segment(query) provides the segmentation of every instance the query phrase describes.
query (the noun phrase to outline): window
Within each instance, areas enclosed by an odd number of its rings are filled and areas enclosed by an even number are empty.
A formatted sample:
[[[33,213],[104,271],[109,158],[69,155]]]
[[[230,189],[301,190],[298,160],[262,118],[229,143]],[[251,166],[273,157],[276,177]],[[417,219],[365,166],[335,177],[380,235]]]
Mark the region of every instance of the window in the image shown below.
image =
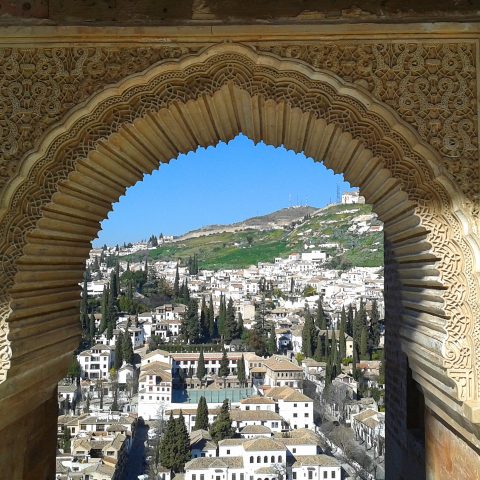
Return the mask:
[[[268,463],[268,457],[266,456],[264,456],[264,461],[263,459],[264,463]]]
[[[309,417],[309,413],[305,413],[304,415],[305,417]]]
[[[305,407],[308,407],[308,403],[305,403]]]
[[[312,470],[308,470],[308,479],[311,480],[313,479],[313,472]]]
[[[236,474],[234,473],[232,473],[232,480],[236,480]]]
[[[192,480],[196,480],[196,474],[192,474]]]
[[[323,472],[323,476],[324,480],[326,478],[328,478],[328,472],[326,471]]]
[[[298,414],[297,413],[293,413],[293,417],[296,418],[297,418]]]
[[[257,463],[261,463],[261,457],[259,456],[257,456]]]
[[[244,480],[244,473],[240,473],[240,480]]]
[[[246,406],[246,410],[250,410],[250,406]]]
[[[252,455],[250,458],[250,463],[254,463],[254,458]]]
[[[275,463],[275,458],[272,454],[271,459],[271,463]]]
[[[282,463],[282,458],[280,454],[278,457],[278,463]]]
[[[226,449],[228,450],[226,451],[227,455],[230,454],[230,449]]]
[[[292,453],[296,453],[296,448],[292,448]]]
[[[297,407],[297,403],[294,403],[294,407]]]
[[[293,472],[293,480],[296,480],[297,478],[297,473],[295,472]]]
[[[336,478],[336,473],[337,472],[333,471],[331,473],[331,478]]]

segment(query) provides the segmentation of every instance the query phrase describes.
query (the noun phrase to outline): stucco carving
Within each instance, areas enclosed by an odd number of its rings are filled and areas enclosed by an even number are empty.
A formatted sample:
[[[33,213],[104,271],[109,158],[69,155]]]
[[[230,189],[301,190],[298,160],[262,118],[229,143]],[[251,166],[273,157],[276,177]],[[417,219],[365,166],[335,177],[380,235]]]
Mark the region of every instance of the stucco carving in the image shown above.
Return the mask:
[[[317,73],[294,59],[282,61],[272,54],[257,55],[249,48],[236,45],[225,45],[185,59],[182,64],[175,61],[156,66],[137,79],[130,77],[125,85],[90,103],[88,115],[75,116],[67,129],[52,130],[42,149],[27,159],[31,166],[8,201],[9,208],[0,225],[1,268],[7,280],[0,286],[1,297],[7,300],[17,271],[17,262],[27,241],[27,234],[34,229],[61,182],[65,181],[80,161],[105,142],[108,136],[148,114],[207,96],[231,85],[262,101],[270,100],[307,112],[357,139],[379,159],[392,178],[398,180],[402,191],[407,193],[415,216],[420,220],[426,243],[421,236],[411,247],[411,261],[417,261],[421,268],[429,266],[439,272],[434,280],[429,272],[424,283],[409,287],[419,299],[419,308],[429,315],[437,317],[436,338],[439,324],[445,333],[441,335],[443,366],[457,387],[456,397],[460,400],[477,399],[478,394],[473,362],[478,356],[478,330],[474,331],[474,319],[478,317],[477,283],[471,251],[464,237],[465,227],[452,212],[452,193],[455,189],[446,178],[439,181],[431,165],[440,162],[434,151],[421,144],[412,131],[400,124],[392,112],[361,92],[324,73]],[[447,132],[457,143],[446,142],[449,150],[467,155],[477,142],[472,138],[461,140],[461,131],[441,127],[443,133],[429,134],[427,129],[434,124],[434,116],[440,113],[432,105],[431,112],[417,95],[415,102],[423,109],[419,117],[408,117],[406,106],[411,84],[405,81],[407,91],[397,105],[410,122],[421,129],[433,145]],[[86,98],[106,72],[100,65],[85,72],[76,60],[58,71],[83,72],[84,79],[76,85],[85,85],[81,98]],[[36,122],[34,113],[62,107],[46,100],[37,101],[30,94],[21,109],[11,96],[8,101],[18,109],[14,112],[30,112],[29,122]],[[2,337],[3,380],[10,356],[7,340]],[[431,288],[428,295],[436,300],[421,305],[422,291]],[[10,311],[6,301],[1,312],[4,327]],[[58,112],[39,128],[44,130],[59,116]],[[166,51],[172,58],[184,54],[184,50]],[[220,126],[224,119],[221,112],[212,113]],[[451,92],[445,98],[452,103],[460,93]],[[11,172],[14,164],[12,154],[5,172]],[[35,63],[20,70],[36,71]],[[13,140],[16,129],[11,127],[8,134]],[[227,140],[228,135],[218,133],[217,139]],[[61,103],[73,98],[66,92]],[[442,114],[448,119],[450,114],[447,108]],[[70,58],[71,53],[64,52],[62,58]],[[50,50],[48,58],[58,58]],[[436,105],[430,93],[429,103]],[[34,84],[26,82],[32,92]],[[27,121],[25,129],[33,128]],[[432,117],[425,121],[428,111]],[[413,308],[409,315],[416,316]],[[17,146],[16,155],[21,151]]]
[[[327,43],[315,45],[258,45],[258,50],[272,52],[285,58],[300,59],[316,68],[332,71],[343,79],[364,87],[376,97],[392,107],[403,119],[416,128],[423,139],[427,141],[442,155],[443,165],[455,178],[472,203],[471,207],[477,209],[480,198],[480,168],[478,149],[477,91],[476,70],[476,47],[475,43],[383,42],[379,43]]]

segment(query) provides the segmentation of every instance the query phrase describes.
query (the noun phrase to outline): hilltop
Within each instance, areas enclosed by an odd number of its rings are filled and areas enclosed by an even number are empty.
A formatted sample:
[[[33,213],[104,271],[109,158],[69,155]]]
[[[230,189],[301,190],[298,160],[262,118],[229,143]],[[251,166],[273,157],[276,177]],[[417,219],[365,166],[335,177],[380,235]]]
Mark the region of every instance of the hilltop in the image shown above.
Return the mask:
[[[311,214],[319,210],[310,206],[297,206],[282,209],[265,215],[253,217],[240,222],[226,225],[209,225],[196,230],[193,230],[179,237],[177,240],[182,241],[187,239],[216,233],[235,232],[251,229],[260,230],[271,230],[283,227],[303,218],[307,215]]]
[[[319,209],[312,207],[299,207],[283,209],[264,216],[256,217],[230,225],[214,225],[190,232],[181,237],[154,249],[133,254],[125,258],[135,261],[143,260],[147,253],[150,261],[185,259],[197,253],[201,268],[209,269],[242,268],[262,262],[273,262],[276,257],[285,257],[294,252],[302,252],[317,249],[328,252],[331,256],[331,265],[335,268],[347,268],[351,266],[383,266],[383,235],[381,224],[371,210],[370,205],[342,205],[338,204]]]

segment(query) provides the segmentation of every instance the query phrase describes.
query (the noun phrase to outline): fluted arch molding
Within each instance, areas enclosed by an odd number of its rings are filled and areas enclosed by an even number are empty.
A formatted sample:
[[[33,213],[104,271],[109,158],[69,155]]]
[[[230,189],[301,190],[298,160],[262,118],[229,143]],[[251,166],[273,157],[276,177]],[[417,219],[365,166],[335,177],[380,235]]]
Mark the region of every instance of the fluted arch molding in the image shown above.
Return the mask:
[[[463,197],[444,172],[436,152],[399,116],[360,87],[345,83],[330,72],[314,70],[300,61],[260,53],[240,44],[221,44],[178,60],[160,63],[94,95],[90,100],[72,110],[61,123],[47,133],[39,149],[26,158],[19,174],[3,197],[0,230],[1,266],[6,279],[0,287],[2,381],[20,374],[41,379],[39,359],[47,359],[61,370],[79,338],[78,325],[79,283],[91,243],[115,201],[145,174],[183,153],[231,139],[241,132],[254,140],[304,153],[356,184],[384,223],[401,285],[402,344],[419,383],[438,397],[459,417],[473,417],[479,398],[480,343],[479,339],[478,250],[470,234],[469,215],[462,210]]]

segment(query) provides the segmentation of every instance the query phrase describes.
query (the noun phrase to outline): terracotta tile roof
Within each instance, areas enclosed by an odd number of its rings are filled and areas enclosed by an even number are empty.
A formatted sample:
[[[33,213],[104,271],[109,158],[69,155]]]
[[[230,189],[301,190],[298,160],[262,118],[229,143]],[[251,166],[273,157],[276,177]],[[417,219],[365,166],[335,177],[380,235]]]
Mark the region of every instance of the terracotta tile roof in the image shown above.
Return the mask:
[[[237,422],[244,421],[253,421],[257,420],[259,421],[276,420],[280,421],[284,419],[280,415],[275,412],[270,411],[266,410],[255,410],[243,411],[236,409],[230,411],[230,416],[232,420]]]
[[[274,371],[296,371],[301,372],[303,371],[302,367],[299,366],[287,360],[277,360],[272,359],[264,361],[264,365]]]
[[[245,451],[284,451],[285,447],[283,444],[276,440],[268,438],[256,438],[258,439],[247,440],[243,445]]]
[[[321,454],[316,455],[305,455],[307,456],[299,455],[295,455],[295,461],[292,466],[294,468],[298,468],[304,466],[315,466],[336,467],[340,467],[338,460],[333,457],[327,455]]]
[[[243,457],[199,457],[194,459],[193,459],[186,463],[185,468],[186,471],[191,470],[201,470],[213,468],[232,468],[239,469],[243,468]]]
[[[264,474],[271,475],[278,474],[278,470],[277,472],[273,467],[269,466],[271,467],[263,467],[256,469],[254,473],[257,474]]]
[[[272,433],[270,429],[270,428],[267,427],[262,425],[248,425],[244,427],[240,430],[241,435],[242,434],[270,434]]]
[[[254,396],[252,397],[246,398],[241,400],[240,403],[243,404],[273,404],[275,403],[272,399],[260,396]]]

